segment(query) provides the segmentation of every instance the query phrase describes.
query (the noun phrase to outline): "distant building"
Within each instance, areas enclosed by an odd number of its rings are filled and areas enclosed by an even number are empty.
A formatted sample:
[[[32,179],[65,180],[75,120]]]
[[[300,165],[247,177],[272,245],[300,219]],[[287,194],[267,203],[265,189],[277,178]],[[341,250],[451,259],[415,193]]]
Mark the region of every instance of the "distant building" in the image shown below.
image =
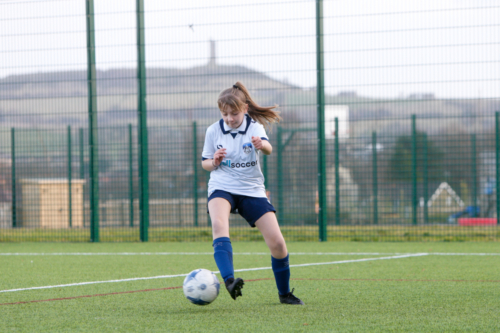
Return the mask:
[[[415,94],[410,94],[407,98],[407,99],[414,100],[434,100],[435,98],[435,94],[433,93],[413,93]]]
[[[442,182],[439,186],[429,200],[427,204],[429,208],[430,212],[435,213],[452,213],[457,212],[461,210],[465,207],[465,203],[463,201],[456,193],[447,182]]]
[[[349,138],[349,131],[350,127],[349,120],[349,105],[325,105],[325,138],[328,139],[334,138],[337,134],[341,138]],[[340,133],[335,133],[335,118],[339,119],[338,120],[338,132]]]
[[[353,180],[351,169],[339,165],[339,197],[341,209],[348,211],[356,211],[358,207],[359,189],[359,185]],[[335,207],[336,203],[336,169],[334,166],[326,168],[327,180],[326,188],[327,198],[327,205],[330,207]]]
[[[210,40],[210,56],[208,64],[210,66],[215,66],[216,64],[216,43],[214,40]]]
[[[482,188],[486,186],[488,179],[494,179],[496,176],[496,168],[495,170],[496,163],[495,159],[496,155],[495,151],[486,151],[479,153],[478,160],[479,180]]]
[[[345,97],[352,98],[357,97],[357,92],[355,91],[342,91],[337,94],[338,97]]]
[[[6,176],[0,174],[0,202],[6,202],[11,201],[12,197],[10,184],[8,184]]]
[[[384,145],[380,144],[381,143],[376,143],[375,145],[375,149],[378,151],[383,151],[384,149]],[[374,146],[372,144],[368,144],[365,148],[367,151],[371,152],[373,150]]]

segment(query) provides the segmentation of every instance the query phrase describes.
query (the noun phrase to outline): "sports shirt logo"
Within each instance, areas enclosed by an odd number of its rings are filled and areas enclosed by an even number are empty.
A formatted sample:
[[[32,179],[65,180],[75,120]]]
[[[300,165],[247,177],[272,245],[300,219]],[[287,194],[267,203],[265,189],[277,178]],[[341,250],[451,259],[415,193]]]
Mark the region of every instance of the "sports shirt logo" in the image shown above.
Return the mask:
[[[232,168],[247,168],[255,166],[258,164],[257,159],[256,161],[237,163],[232,163],[231,160],[225,160],[220,163],[220,166],[224,166]]]
[[[246,154],[250,154],[252,151],[252,144],[250,142],[246,142],[248,143],[243,144],[243,150]]]

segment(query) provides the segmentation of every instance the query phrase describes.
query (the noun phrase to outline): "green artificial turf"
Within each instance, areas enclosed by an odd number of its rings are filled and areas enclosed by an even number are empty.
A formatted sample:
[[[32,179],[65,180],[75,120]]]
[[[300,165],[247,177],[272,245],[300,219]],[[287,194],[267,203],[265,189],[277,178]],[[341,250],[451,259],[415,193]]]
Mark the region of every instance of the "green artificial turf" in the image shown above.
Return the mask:
[[[359,260],[354,262],[290,268],[292,275],[291,286],[306,306],[280,305],[272,271],[268,269],[235,273],[246,281],[241,298],[233,301],[223,287],[218,298],[208,306],[193,305],[182,295],[182,277],[103,283],[88,285],[0,293],[0,332],[79,332],[289,332],[499,332],[500,255],[432,255],[432,253],[500,253],[497,243],[462,242],[458,243],[386,243],[332,242],[324,243],[288,242],[291,265]],[[0,243],[0,253],[144,253],[140,255],[0,255],[0,291],[21,288],[61,285],[79,282],[100,281],[167,275],[185,274],[198,267],[217,271],[210,242],[178,243],[103,243],[95,244],[75,243]],[[239,242],[233,241],[235,269],[270,267],[270,257],[264,242]],[[430,253],[424,256],[367,261],[361,259],[388,257],[406,253]],[[161,253],[202,253],[200,254],[157,254]]]

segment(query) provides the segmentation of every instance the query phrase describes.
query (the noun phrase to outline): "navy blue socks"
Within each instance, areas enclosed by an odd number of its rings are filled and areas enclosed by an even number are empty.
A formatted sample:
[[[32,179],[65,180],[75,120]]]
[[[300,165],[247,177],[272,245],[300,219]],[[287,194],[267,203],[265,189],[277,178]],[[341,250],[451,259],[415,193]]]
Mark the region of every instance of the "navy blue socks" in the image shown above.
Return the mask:
[[[213,240],[214,254],[214,258],[221,275],[225,282],[229,279],[234,277],[232,246],[229,237],[221,237]],[[277,259],[271,256],[272,267],[275,278],[278,291],[280,295],[285,295],[290,292],[289,283],[290,278],[289,259],[288,253],[285,258]]]
[[[277,259],[271,256],[272,262],[272,267],[274,274],[278,290],[280,295],[284,296],[290,292],[289,283],[290,276],[289,261],[289,254],[285,258],[281,259]]]
[[[221,237],[213,240],[214,254],[214,258],[221,275],[225,282],[228,278],[234,278],[233,255],[232,246],[229,237]]]

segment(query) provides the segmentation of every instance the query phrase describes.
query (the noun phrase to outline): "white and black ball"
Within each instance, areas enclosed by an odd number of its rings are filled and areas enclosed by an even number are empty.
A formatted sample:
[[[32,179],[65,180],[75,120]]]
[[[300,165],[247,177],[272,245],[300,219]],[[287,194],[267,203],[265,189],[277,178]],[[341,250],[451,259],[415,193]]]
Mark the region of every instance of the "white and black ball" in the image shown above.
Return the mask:
[[[188,300],[194,304],[199,305],[207,305],[213,302],[217,297],[219,293],[220,288],[220,284],[218,279],[215,274],[208,270],[204,269],[196,269],[188,274],[185,279],[183,285],[183,290],[185,295]]]

